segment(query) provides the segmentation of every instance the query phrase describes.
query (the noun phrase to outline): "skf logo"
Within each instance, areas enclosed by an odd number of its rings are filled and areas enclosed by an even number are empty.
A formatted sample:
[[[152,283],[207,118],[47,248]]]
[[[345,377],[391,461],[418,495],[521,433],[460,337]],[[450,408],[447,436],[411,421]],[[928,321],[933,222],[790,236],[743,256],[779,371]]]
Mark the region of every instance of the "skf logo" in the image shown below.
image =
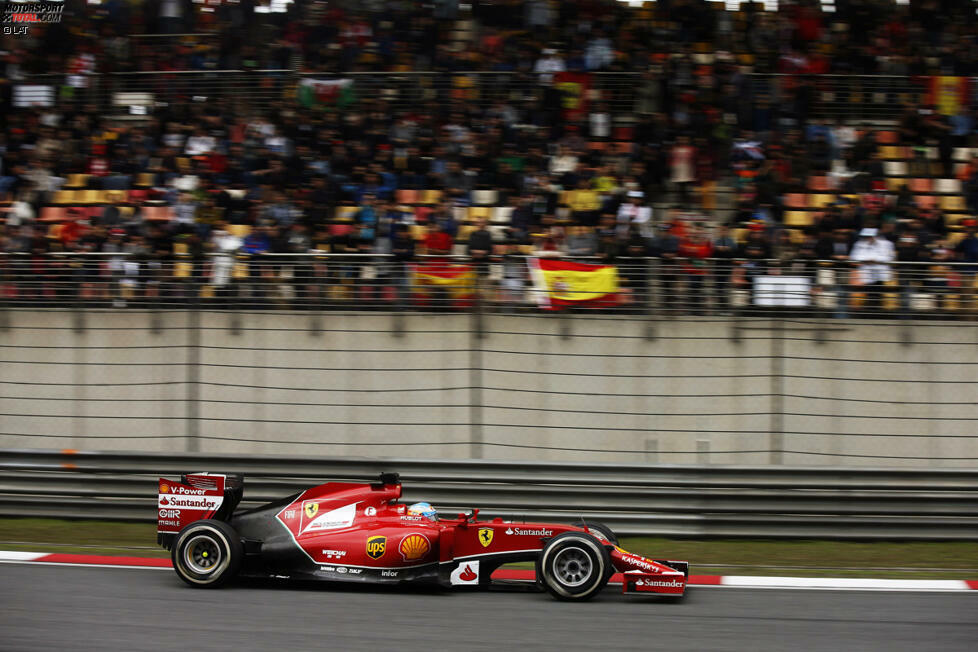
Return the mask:
[[[422,558],[430,551],[430,544],[427,538],[423,535],[415,533],[407,536],[402,540],[399,549],[405,561],[414,561]]]
[[[318,512],[319,504],[315,502],[305,504],[305,513],[308,518],[312,519],[316,514]]]
[[[493,528],[480,528],[478,534],[479,541],[482,546],[486,548],[490,546],[493,540],[494,532]]]
[[[366,544],[366,552],[371,559],[378,559],[383,556],[386,550],[386,536],[374,536],[368,538]]]
[[[166,484],[165,483],[161,483],[159,487],[159,492],[162,493],[169,493],[170,489],[170,487]]]

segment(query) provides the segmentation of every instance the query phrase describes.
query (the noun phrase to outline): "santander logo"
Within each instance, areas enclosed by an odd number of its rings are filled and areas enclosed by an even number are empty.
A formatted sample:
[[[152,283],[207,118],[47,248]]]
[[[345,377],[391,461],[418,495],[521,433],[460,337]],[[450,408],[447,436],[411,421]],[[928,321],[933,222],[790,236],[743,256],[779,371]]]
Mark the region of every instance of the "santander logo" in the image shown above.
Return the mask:
[[[470,582],[476,580],[479,576],[474,572],[472,571],[471,567],[467,564],[463,572],[459,575],[459,579],[466,582]]]
[[[480,563],[477,559],[476,561],[465,562],[465,563],[456,567],[452,572],[450,576],[451,585],[476,585],[479,583]]]

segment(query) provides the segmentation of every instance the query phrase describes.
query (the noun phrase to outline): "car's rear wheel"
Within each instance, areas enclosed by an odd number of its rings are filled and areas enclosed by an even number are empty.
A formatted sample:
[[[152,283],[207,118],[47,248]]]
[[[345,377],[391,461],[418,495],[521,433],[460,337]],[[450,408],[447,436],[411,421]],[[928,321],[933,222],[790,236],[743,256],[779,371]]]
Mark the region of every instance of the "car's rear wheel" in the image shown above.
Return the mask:
[[[179,533],[171,552],[171,557],[175,571],[182,580],[191,586],[199,588],[216,588],[225,584],[236,575],[240,567],[243,555],[243,545],[235,530],[229,525],[221,521],[207,519],[191,523]]]
[[[610,576],[611,563],[610,556],[602,541],[590,534],[575,532],[567,532],[553,538],[546,544],[537,562],[537,579],[553,597],[562,600],[586,600],[595,596],[606,584]]]

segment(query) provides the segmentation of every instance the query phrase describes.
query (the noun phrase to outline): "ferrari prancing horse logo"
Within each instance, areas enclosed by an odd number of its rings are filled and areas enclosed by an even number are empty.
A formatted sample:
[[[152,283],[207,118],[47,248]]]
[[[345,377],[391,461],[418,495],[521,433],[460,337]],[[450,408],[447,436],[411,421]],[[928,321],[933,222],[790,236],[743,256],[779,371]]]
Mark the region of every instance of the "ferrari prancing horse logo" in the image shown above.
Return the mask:
[[[489,547],[492,542],[494,534],[494,530],[491,528],[480,528],[478,536],[480,544],[484,547]]]
[[[315,502],[305,504],[305,513],[307,518],[311,519],[315,516],[318,511],[319,503]]]

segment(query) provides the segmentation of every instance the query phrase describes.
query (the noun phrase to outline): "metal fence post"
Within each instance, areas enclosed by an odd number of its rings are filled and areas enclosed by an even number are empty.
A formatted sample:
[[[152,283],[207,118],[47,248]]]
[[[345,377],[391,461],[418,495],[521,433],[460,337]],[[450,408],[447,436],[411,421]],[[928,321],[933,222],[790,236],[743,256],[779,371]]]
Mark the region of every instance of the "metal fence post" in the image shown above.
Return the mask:
[[[655,320],[655,311],[652,298],[651,286],[652,288],[649,259],[643,257],[638,264],[643,265],[643,286],[641,289],[641,300],[644,305],[645,320],[644,337],[646,340],[651,342],[657,340],[657,330]]]
[[[187,364],[185,402],[186,400],[186,418],[187,448],[188,452],[198,452],[200,448],[199,437],[200,367],[201,326],[200,313],[197,297],[191,296],[187,314],[187,326],[188,330],[186,364]]]
[[[9,301],[6,297],[4,292],[0,291],[0,332],[5,332],[9,330],[11,325],[10,312],[8,305]],[[5,270],[5,265],[0,266],[0,288],[6,286],[7,280]]]
[[[769,458],[770,463],[779,465],[783,463],[784,432],[784,322],[780,317],[773,321],[772,327],[771,352],[771,363],[770,367],[771,379],[770,385],[771,399],[770,403],[769,446],[770,451]]]
[[[474,459],[481,459],[483,455],[483,418],[482,373],[483,369],[482,340],[485,336],[484,319],[481,290],[481,280],[477,274],[475,281],[476,285],[471,315],[469,363],[470,389],[469,413],[470,417],[470,456]]]

